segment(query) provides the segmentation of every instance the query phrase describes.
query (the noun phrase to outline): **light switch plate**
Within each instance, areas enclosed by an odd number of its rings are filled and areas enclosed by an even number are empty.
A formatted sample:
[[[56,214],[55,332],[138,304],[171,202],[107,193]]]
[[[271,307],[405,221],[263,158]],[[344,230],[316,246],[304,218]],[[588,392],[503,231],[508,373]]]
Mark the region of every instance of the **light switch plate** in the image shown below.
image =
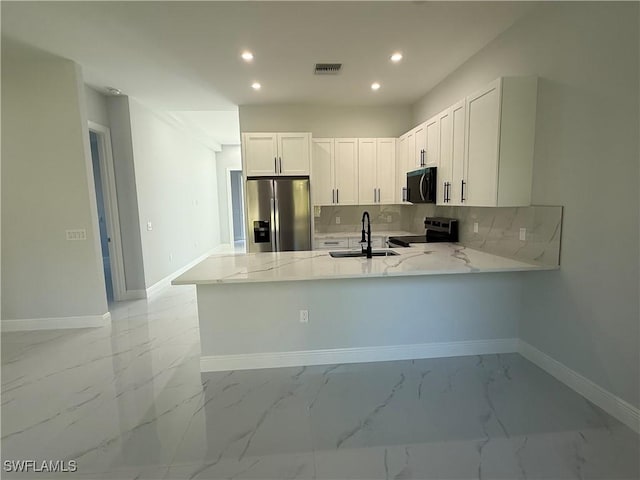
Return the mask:
[[[478,233],[479,229],[479,225],[478,222],[474,222],[473,227],[473,231],[474,233]]]
[[[153,229],[152,223],[153,222],[149,221],[147,223],[147,229],[148,231],[152,231]]]
[[[336,216],[335,219],[336,224],[339,225],[341,222],[341,218],[338,216]]]
[[[525,241],[526,239],[526,228],[520,228],[519,233],[519,237],[520,241]]]

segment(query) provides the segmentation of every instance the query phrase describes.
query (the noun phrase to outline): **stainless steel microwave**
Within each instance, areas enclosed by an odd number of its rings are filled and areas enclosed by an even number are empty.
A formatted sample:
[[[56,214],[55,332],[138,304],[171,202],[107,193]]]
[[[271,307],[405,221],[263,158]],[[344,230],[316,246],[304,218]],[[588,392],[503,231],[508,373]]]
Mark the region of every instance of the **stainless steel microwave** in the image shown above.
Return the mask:
[[[437,179],[436,177],[437,167],[427,167],[416,170],[407,172],[407,179],[404,200],[413,203],[436,203],[436,191]]]

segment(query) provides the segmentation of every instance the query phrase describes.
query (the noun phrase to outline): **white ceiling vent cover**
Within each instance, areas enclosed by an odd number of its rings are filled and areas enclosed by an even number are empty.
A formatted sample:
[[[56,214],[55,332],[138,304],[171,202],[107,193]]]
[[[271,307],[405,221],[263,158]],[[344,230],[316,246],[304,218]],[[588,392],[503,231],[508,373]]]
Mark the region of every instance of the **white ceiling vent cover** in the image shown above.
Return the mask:
[[[317,75],[336,75],[341,71],[342,65],[341,63],[316,63],[315,66],[314,73]]]

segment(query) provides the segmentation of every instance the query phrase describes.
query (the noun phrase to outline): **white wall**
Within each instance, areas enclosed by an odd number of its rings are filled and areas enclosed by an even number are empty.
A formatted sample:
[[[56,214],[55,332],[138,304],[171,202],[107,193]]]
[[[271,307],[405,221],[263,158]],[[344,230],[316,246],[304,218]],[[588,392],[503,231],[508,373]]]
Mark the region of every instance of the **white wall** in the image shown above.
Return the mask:
[[[639,303],[639,231],[638,68],[638,3],[553,3],[539,7],[469,60],[413,107],[414,123],[418,123],[501,75],[540,75],[534,165],[533,204],[564,205],[561,271],[533,273],[524,277],[524,307],[520,325],[520,338],[632,404],[640,407]]]
[[[229,230],[229,217],[228,192],[229,188],[226,169],[237,170],[242,170],[241,157],[241,147],[238,145],[224,145],[221,152],[216,153],[216,165],[219,207],[220,231],[220,242],[226,244],[231,242],[231,233]]]
[[[518,317],[521,301],[521,277],[529,273],[514,272],[465,275],[453,275],[307,281],[203,285],[197,287],[202,356],[321,350],[325,349],[412,345],[485,340],[516,339],[518,334]],[[305,324],[298,322],[300,308],[309,310],[309,322]]]
[[[300,105],[252,105],[254,106],[239,106],[240,128],[241,132],[280,131],[311,131],[314,137],[396,137],[409,130],[411,121],[411,106],[361,107],[335,106]]]
[[[109,127],[110,125],[107,103],[108,97],[94,89],[86,85],[84,87],[84,92],[86,100],[88,120],[104,126]]]
[[[99,242],[95,195],[93,188],[83,82],[79,67],[71,61],[18,47],[3,37],[2,46],[2,277],[2,316],[7,320],[61,317],[81,317],[101,315],[107,312],[107,308]],[[86,229],[87,241],[66,241],[65,229]]]
[[[167,123],[151,111],[133,99],[129,99],[129,107],[137,197],[146,289],[150,287],[220,244],[217,182],[214,152]],[[152,223],[152,231],[147,231],[147,221]]]

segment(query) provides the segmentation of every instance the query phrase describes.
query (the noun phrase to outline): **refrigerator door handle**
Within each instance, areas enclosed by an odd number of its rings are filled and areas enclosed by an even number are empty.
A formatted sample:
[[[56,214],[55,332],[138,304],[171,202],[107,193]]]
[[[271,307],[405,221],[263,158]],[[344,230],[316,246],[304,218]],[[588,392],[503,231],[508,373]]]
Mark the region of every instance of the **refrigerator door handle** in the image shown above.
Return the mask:
[[[275,251],[280,251],[280,228],[279,207],[277,197],[276,197],[273,204],[274,206],[275,228],[275,233],[274,237],[275,243]]]
[[[277,205],[275,198],[271,198],[271,235],[272,241],[271,239],[272,251],[274,252],[278,250],[277,241],[277,233],[278,233],[276,225],[277,217],[276,219]]]

